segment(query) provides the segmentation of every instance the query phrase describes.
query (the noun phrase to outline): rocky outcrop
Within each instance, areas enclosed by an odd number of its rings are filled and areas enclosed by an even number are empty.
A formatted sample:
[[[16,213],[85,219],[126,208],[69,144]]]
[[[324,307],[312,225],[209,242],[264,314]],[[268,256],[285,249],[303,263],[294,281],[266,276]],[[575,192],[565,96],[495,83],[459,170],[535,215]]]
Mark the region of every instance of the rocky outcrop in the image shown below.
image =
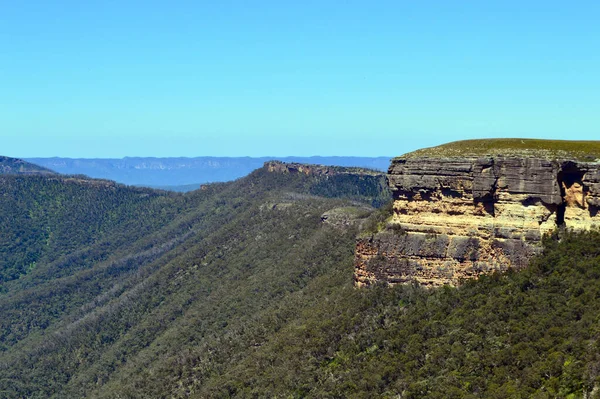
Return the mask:
[[[386,227],[379,233],[359,239],[356,252],[355,282],[360,286],[383,280],[391,284],[413,281],[430,286],[456,284],[462,279],[493,271],[524,267],[532,256],[539,251],[542,237],[558,228],[587,229],[600,226],[600,163],[548,158],[493,155],[489,156],[417,157],[402,157],[394,159],[389,169],[388,179],[394,198],[393,214]]]
[[[372,212],[373,208],[365,206],[346,206],[344,207],[339,207],[331,209],[321,215],[321,221],[325,224],[340,229],[344,230],[352,226],[359,226],[364,222],[366,217]]]
[[[285,162],[274,160],[273,161],[265,162],[264,167],[270,172],[289,174],[299,173],[303,174],[317,176],[330,176],[344,174],[378,176],[382,176],[383,172],[364,168],[354,167],[347,167],[331,166],[290,162]]]

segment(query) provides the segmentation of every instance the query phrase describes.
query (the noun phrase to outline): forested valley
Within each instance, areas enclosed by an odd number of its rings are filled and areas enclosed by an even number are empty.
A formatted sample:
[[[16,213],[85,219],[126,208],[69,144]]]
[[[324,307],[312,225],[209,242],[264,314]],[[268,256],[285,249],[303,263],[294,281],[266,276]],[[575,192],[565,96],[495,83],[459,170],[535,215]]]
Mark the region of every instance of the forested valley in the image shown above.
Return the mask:
[[[544,251],[523,271],[489,275],[454,288],[424,289],[415,285],[356,289],[353,284],[354,243],[361,229],[385,221],[385,205],[390,199],[383,176],[338,175],[322,176],[272,173],[263,168],[233,182],[212,184],[186,194],[130,187],[80,176],[7,174],[0,177],[0,398],[224,398],[228,397],[333,398],[557,398],[598,397],[600,367],[600,233],[595,231],[576,234],[567,232],[545,239]]]

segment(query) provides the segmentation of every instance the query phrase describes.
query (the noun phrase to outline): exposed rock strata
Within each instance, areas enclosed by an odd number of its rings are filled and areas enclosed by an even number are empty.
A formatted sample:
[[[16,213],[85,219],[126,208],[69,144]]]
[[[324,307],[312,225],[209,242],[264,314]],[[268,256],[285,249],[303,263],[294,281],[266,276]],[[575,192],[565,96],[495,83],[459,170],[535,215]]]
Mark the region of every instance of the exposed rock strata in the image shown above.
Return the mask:
[[[389,184],[394,196],[394,213],[385,230],[373,236],[360,239],[357,244],[355,280],[358,286],[383,281],[393,284],[415,280],[424,285],[456,284],[463,278],[469,278],[496,270],[524,267],[531,256],[539,251],[542,236],[560,227],[583,229],[600,226],[600,164],[596,162],[585,162],[528,157],[524,158],[496,156],[439,158],[423,157],[401,157],[393,160],[388,173]]]

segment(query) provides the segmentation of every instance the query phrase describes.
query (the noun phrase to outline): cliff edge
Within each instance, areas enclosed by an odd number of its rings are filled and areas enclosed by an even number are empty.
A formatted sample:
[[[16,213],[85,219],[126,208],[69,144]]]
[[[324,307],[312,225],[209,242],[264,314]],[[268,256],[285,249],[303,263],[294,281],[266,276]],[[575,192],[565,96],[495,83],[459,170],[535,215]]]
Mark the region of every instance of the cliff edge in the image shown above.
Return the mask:
[[[558,228],[567,228],[578,230],[600,227],[600,142],[551,141],[547,140],[496,139],[463,141],[421,150],[393,159],[388,172],[388,183],[393,195],[393,213],[381,231],[358,239],[356,253],[355,283],[360,286],[382,281],[392,284],[414,281],[429,286],[458,283],[461,279],[475,277],[482,273],[524,267],[532,256],[539,252],[542,237]]]

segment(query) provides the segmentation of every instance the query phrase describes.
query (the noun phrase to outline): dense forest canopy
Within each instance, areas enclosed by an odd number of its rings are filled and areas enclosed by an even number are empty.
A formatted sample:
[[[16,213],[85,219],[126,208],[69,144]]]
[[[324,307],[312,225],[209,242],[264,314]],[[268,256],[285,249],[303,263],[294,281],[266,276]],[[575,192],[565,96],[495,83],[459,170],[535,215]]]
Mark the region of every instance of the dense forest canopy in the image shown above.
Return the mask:
[[[415,285],[355,289],[352,280],[354,244],[358,233],[382,222],[387,212],[372,210],[390,200],[382,176],[312,176],[272,173],[261,168],[245,178],[229,183],[212,184],[187,194],[132,188],[101,180],[58,176],[0,176],[0,234],[0,396],[10,398],[268,397],[541,398],[595,396],[600,375],[599,327],[600,287],[600,233],[594,231],[546,238],[544,252],[524,271],[486,276],[457,287],[426,290]]]

